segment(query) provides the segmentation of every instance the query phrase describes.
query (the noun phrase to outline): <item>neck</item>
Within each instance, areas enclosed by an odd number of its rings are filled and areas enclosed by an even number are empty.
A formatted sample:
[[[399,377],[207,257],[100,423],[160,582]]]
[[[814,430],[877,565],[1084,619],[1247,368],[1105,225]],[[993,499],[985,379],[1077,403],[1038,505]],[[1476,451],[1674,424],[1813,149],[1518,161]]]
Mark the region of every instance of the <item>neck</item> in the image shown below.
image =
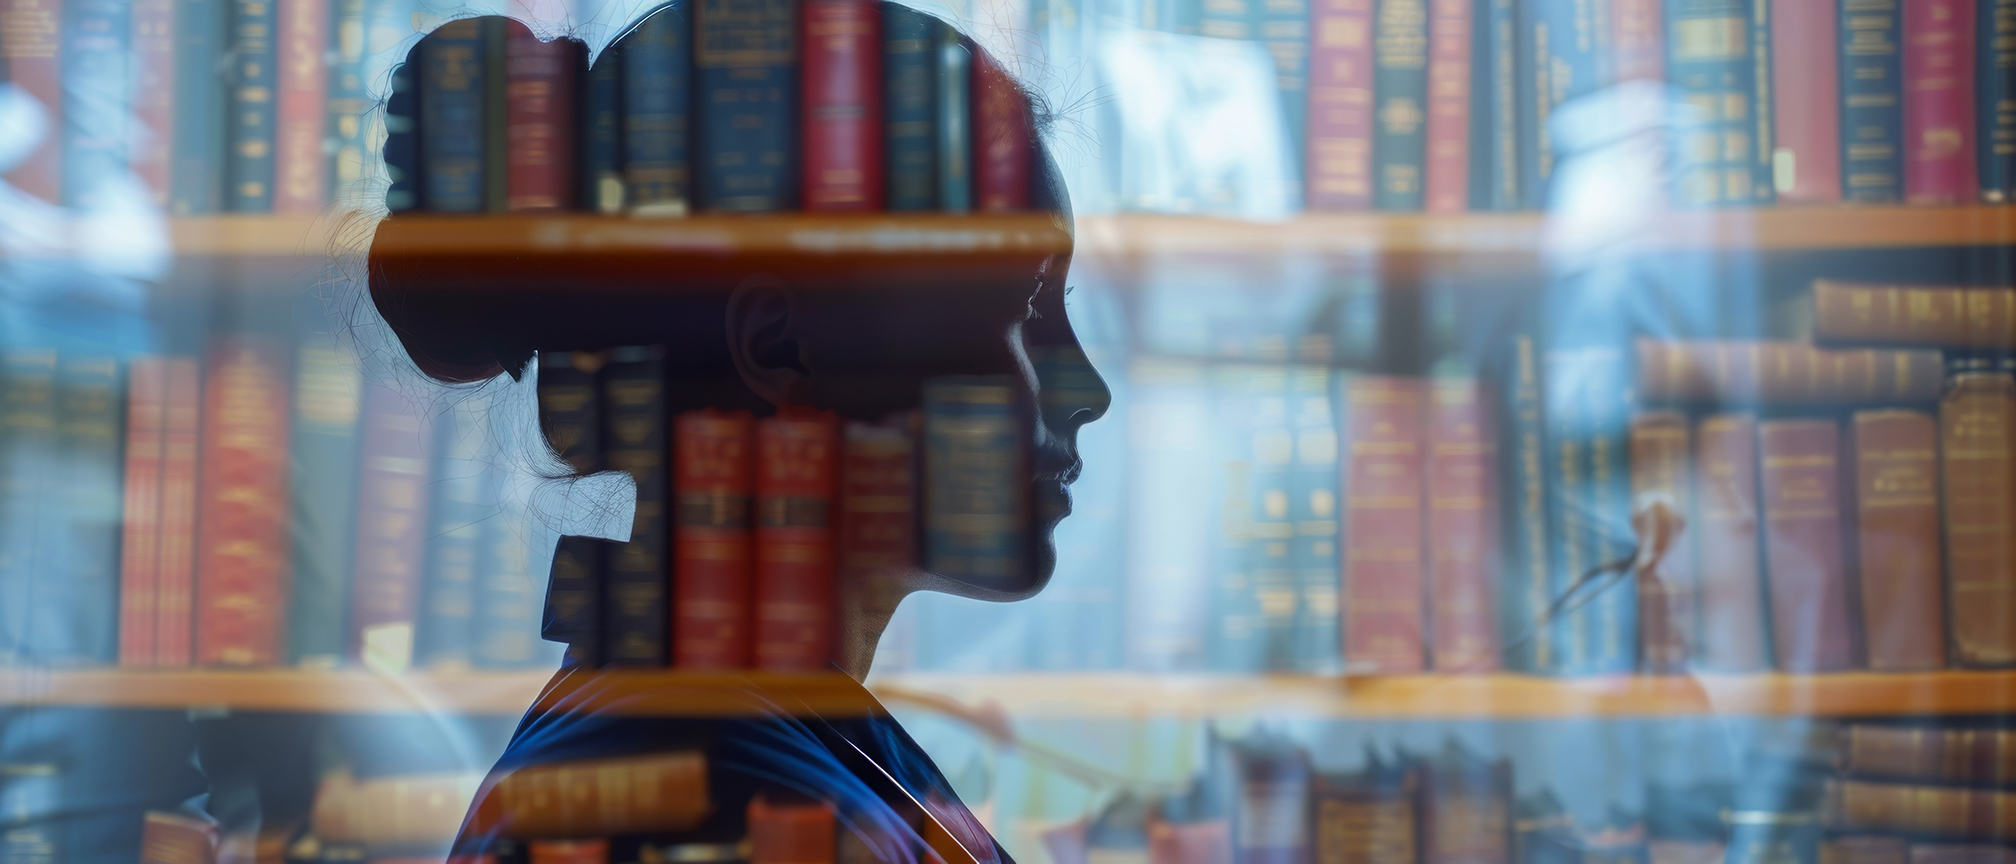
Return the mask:
[[[838,659],[837,664],[841,670],[858,681],[864,681],[870,670],[878,642],[900,602],[909,592],[904,572],[895,570],[877,570],[857,575],[843,582],[839,590],[841,608]]]

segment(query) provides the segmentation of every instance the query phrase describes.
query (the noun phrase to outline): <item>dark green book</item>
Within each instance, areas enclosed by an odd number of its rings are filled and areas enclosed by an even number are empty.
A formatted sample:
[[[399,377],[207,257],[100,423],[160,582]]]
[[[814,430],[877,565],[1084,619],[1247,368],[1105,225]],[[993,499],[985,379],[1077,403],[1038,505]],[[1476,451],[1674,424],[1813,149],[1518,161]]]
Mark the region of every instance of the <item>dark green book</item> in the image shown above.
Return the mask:
[[[893,3],[883,4],[883,70],[887,206],[890,211],[927,211],[937,207],[937,66],[935,59],[941,24],[927,14]]]
[[[700,210],[734,212],[766,212],[796,209],[798,201],[797,8],[796,0],[697,0],[694,54],[698,77],[699,149],[697,187]]]
[[[670,613],[668,600],[669,546],[668,497],[670,490],[669,441],[665,403],[665,374],[663,353],[659,348],[627,347],[613,350],[601,374],[602,441],[605,468],[629,472],[637,487],[631,539],[604,555],[603,659],[610,666],[664,666],[668,663]]]
[[[1376,0],[1373,27],[1374,62],[1372,159],[1374,183],[1373,208],[1384,211],[1417,211],[1423,208],[1425,189],[1426,127],[1428,94],[1428,0]]]
[[[52,489],[58,525],[53,532],[55,568],[42,576],[51,579],[54,604],[36,618],[43,630],[34,638],[46,661],[67,665],[109,665],[116,661],[120,581],[119,552],[123,507],[121,478],[124,396],[119,364],[112,356],[63,356],[58,365],[55,395],[61,477]]]
[[[222,208],[223,173],[225,162],[226,86],[217,61],[226,42],[227,15],[231,0],[182,0],[176,3],[176,42],[174,52],[175,96],[172,129],[169,209],[173,216],[215,213]]]
[[[485,157],[486,108],[483,25],[479,19],[462,19],[444,24],[422,40],[418,78],[418,125],[421,207],[427,211],[461,213],[485,211],[488,204]]]
[[[1691,109],[1675,134],[1675,203],[1684,206],[1711,206],[1749,203],[1756,193],[1755,137],[1758,125],[1756,73],[1760,67],[1750,45],[1753,25],[1751,0],[1673,0],[1664,6],[1668,51],[1668,79]],[[1729,38],[1728,33],[1743,32],[1745,39]]]
[[[971,49],[952,27],[939,26],[937,52],[938,113],[937,134],[938,210],[956,213],[971,211],[973,204],[973,156],[971,91],[972,61]]]
[[[506,66],[507,19],[499,16],[479,17],[483,74],[480,79],[483,101],[482,149],[484,209],[489,212],[507,211],[508,186],[507,152],[508,146],[507,113],[506,107],[508,76]]]
[[[683,216],[690,208],[690,176],[688,162],[688,112],[691,99],[690,49],[691,29],[685,7],[676,5],[659,9],[622,39],[622,130],[625,203],[630,210],[649,215]]]
[[[232,212],[271,212],[275,169],[274,151],[277,126],[277,56],[275,35],[277,27],[276,3],[269,0],[231,0],[229,102],[226,126],[225,207]]]
[[[289,661],[298,666],[327,669],[340,664],[346,650],[347,618],[360,467],[360,417],[362,377],[355,357],[329,340],[308,338],[300,345],[296,360],[290,458],[291,576],[287,633]]]

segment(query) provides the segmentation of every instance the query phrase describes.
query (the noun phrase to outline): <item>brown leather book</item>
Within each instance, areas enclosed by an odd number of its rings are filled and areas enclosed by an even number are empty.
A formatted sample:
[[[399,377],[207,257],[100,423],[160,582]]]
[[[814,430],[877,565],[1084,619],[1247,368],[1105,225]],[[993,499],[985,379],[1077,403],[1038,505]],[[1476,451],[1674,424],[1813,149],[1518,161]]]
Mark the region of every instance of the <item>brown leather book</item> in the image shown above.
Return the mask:
[[[2004,846],[1980,844],[1912,844],[1909,848],[1909,864],[2016,864],[2016,850]]]
[[[1643,339],[1638,342],[1638,395],[1651,404],[1867,405],[1928,404],[1939,398],[1943,373],[1942,357],[1937,350],[1831,350],[1793,341],[1667,341]]]
[[[2004,841],[2016,836],[2016,793],[1958,787],[1881,783],[1851,780],[1830,780],[1825,783],[1824,803],[1827,826],[1835,830],[1909,834],[1933,838],[1979,841]]]
[[[1858,284],[1823,279],[1813,282],[1816,340],[1836,344],[1870,344],[1994,350],[2016,349],[2016,288]]]
[[[366,846],[376,848],[446,848],[456,835],[483,778],[467,773],[396,775],[357,780],[342,772],[324,777],[316,791],[309,824],[315,836],[324,843]]]
[[[1907,842],[1901,838],[1869,835],[1838,836],[1820,843],[1818,859],[1820,864],[1907,864],[1909,855]]]
[[[1312,864],[1417,864],[1416,822],[1419,798],[1419,782],[1417,772],[1373,769],[1362,775],[1335,777],[1318,776],[1312,786]]]
[[[836,851],[836,811],[831,803],[806,798],[801,800],[777,799],[765,793],[752,798],[747,809],[748,832],[751,843],[750,864],[834,864]]]
[[[1934,670],[1945,665],[1945,632],[1940,580],[1942,571],[1938,491],[1938,431],[1931,415],[1906,409],[1856,412],[1850,426],[1854,463],[1855,535],[1864,641],[1869,668],[1880,671]]]
[[[1774,645],[1778,667],[1789,672],[1820,672],[1854,668],[1855,658],[1843,539],[1839,426],[1833,420],[1777,420],[1759,424],[1760,477],[1765,520],[1764,543]]]
[[[210,864],[215,860],[217,841],[217,826],[210,821],[172,813],[151,811],[145,814],[141,837],[139,864]]]
[[[1940,410],[1951,636],[1955,662],[1970,666],[1998,666],[2016,663],[2016,530],[2016,474],[2012,474],[2010,435],[2016,428],[2016,383],[2009,375],[1986,371],[1963,371],[1954,375]]]
[[[1701,577],[1699,664],[1708,670],[1730,672],[1764,669],[1767,662],[1764,639],[1762,572],[1760,562],[1760,520],[1756,452],[1756,416],[1745,413],[1711,415],[1700,420],[1695,438],[1695,478],[1698,566]]]
[[[551,763],[523,768],[487,782],[469,813],[464,832],[472,836],[492,833],[511,838],[565,838],[677,831],[696,827],[711,810],[705,755],[695,750],[635,756]]]
[[[1653,411],[1636,414],[1630,426],[1629,457],[1634,515],[1655,504],[1664,504],[1682,527],[1656,565],[1638,573],[1639,607],[1640,669],[1654,673],[1682,672],[1688,665],[1696,628],[1695,607],[1699,592],[1691,526],[1685,523],[1692,511],[1691,431],[1686,416],[1675,411]]]
[[[1983,786],[2016,786],[2016,730],[1905,727],[1854,723],[1843,728],[1837,739],[1836,765],[1842,773],[1862,777],[1925,781],[1940,784]]]

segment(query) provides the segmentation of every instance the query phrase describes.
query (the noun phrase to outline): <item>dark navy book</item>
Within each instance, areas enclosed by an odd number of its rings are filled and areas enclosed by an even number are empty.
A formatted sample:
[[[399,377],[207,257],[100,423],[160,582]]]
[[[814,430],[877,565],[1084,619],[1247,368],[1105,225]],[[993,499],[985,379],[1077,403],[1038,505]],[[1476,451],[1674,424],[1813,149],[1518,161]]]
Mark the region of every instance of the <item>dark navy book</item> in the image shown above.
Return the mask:
[[[2016,191],[2016,41],[2008,37],[2012,22],[2016,24],[2016,0],[1979,0],[1976,16],[1977,122],[1978,173],[1982,200],[1991,203],[2007,203]]]
[[[271,212],[275,167],[274,151],[277,126],[277,56],[275,34],[277,27],[276,4],[267,0],[232,0],[230,31],[229,111],[227,115],[224,202],[231,212]]]
[[[581,124],[580,179],[584,209],[605,213],[620,212],[624,207],[624,189],[622,149],[623,44],[618,42],[595,59],[583,81],[581,110],[578,115]]]
[[[355,533],[361,454],[360,428],[362,376],[355,357],[330,338],[305,337],[296,354],[293,417],[290,433],[290,498],[291,574],[287,636],[289,661],[295,665],[319,668],[336,666],[344,655]]]
[[[485,57],[482,20],[464,19],[444,24],[427,37],[419,58],[418,103],[421,208],[434,212],[466,213],[486,210],[488,193],[485,177]]]
[[[1545,209],[1556,157],[1548,125],[1557,107],[1600,89],[1599,60],[1607,56],[1613,40],[1609,36],[1606,20],[1596,12],[1596,4],[1574,0],[1533,0],[1517,4],[1518,34],[1515,59],[1519,174],[1519,191],[1525,209]]]
[[[689,209],[688,131],[687,116],[690,99],[689,51],[690,27],[685,6],[668,6],[658,10],[622,39],[622,133],[626,207],[645,214],[684,215]]]
[[[698,71],[699,151],[697,185],[699,210],[766,213],[797,208],[797,123],[796,4],[793,0],[697,0],[694,40],[695,64]]]
[[[1756,70],[1762,65],[1756,62],[1747,39],[1730,39],[1722,34],[1739,31],[1752,36],[1752,3],[1747,0],[1672,0],[1664,8],[1668,48],[1668,81],[1687,102],[1690,114],[1683,118],[1675,151],[1675,203],[1686,207],[1749,203],[1756,186],[1755,135],[1757,131]],[[1844,77],[1843,94],[1853,92],[1854,81]]]
[[[887,208],[891,211],[927,211],[937,206],[937,67],[934,61],[939,29],[944,26],[926,14],[894,3],[884,5],[883,71]]]
[[[224,69],[219,60],[226,37],[228,0],[182,0],[176,4],[176,42],[174,52],[175,91],[171,149],[170,215],[192,215],[213,213],[221,209],[225,155],[224,134],[225,88]]]

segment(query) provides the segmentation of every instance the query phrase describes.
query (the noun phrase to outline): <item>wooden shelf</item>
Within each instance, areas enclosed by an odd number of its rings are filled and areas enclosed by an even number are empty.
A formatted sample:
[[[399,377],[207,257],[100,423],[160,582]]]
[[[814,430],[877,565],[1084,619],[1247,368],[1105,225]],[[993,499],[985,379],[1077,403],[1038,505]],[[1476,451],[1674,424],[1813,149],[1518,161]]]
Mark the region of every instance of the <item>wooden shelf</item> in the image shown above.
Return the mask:
[[[870,687],[886,703],[934,708],[993,704],[1016,719],[1119,718],[1156,715],[1304,717],[1347,719],[1519,719],[1728,715],[1783,716],[1898,716],[2016,713],[2016,671],[1948,671],[1914,674],[1775,675],[1558,679],[1508,675],[1464,676],[1316,677],[1149,676],[1120,673],[1045,673],[990,675],[911,673],[877,677]],[[138,709],[223,708],[236,711],[348,714],[520,714],[535,702],[637,715],[739,716],[759,711],[747,693],[761,689],[772,707],[793,713],[845,716],[881,710],[847,679],[836,675],[628,672],[566,679],[547,691],[548,672],[438,673],[386,676],[363,671],[85,670],[59,671],[0,669],[0,704],[19,706],[92,706]]]

